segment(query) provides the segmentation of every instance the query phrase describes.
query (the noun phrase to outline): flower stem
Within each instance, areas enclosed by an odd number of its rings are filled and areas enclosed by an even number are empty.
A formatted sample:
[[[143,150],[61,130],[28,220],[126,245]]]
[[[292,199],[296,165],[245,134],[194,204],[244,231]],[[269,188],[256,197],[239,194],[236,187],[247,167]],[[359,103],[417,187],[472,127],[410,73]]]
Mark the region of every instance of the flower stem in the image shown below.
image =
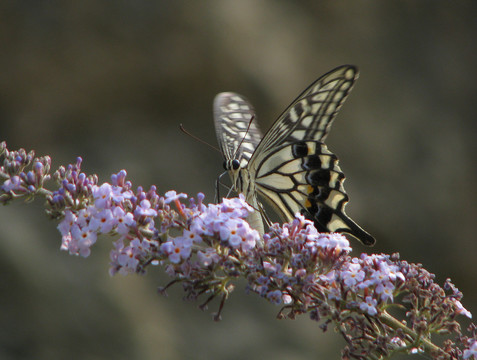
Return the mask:
[[[383,323],[395,329],[400,329],[406,334],[410,336],[414,340],[414,344],[416,348],[420,346],[423,348],[424,353],[430,354],[431,353],[435,354],[440,353],[445,356],[446,354],[442,349],[433,343],[429,340],[421,336],[415,331],[412,330],[400,321],[392,316],[388,312],[384,312],[379,316],[379,320]]]

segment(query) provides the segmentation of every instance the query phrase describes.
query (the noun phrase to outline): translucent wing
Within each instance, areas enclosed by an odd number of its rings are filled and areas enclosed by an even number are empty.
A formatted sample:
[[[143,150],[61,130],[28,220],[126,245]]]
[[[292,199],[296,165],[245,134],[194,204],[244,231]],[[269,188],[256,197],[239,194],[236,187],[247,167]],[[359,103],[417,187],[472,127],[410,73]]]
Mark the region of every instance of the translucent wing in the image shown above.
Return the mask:
[[[214,118],[216,133],[219,145],[226,161],[235,159],[239,160],[242,167],[247,165],[260,141],[262,136],[254,117],[254,110],[250,103],[242,96],[234,93],[225,92],[217,95],[214,101]]]

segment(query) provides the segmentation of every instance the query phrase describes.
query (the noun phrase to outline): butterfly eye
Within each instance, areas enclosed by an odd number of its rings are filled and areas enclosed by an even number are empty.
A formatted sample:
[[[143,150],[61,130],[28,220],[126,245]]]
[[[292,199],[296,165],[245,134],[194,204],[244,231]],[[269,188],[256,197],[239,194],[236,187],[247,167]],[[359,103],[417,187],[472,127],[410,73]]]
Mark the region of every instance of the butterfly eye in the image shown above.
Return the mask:
[[[238,170],[240,166],[240,162],[236,159],[234,159],[231,164],[232,164],[232,169],[234,170]]]

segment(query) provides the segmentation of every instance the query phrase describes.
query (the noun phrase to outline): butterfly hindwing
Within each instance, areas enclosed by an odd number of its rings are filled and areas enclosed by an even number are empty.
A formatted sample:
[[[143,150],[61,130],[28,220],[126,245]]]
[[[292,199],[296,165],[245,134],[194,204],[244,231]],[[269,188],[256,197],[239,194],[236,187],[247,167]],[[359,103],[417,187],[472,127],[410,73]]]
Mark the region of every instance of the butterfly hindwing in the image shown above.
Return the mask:
[[[256,190],[281,216],[284,221],[291,221],[297,212],[302,214],[307,218],[314,221],[316,228],[321,232],[346,232],[361,240],[364,244],[371,245],[375,240],[346,215],[345,208],[349,198],[345,191],[343,184],[345,177],[339,165],[338,157],[329,151],[324,143],[313,141],[304,141],[283,145],[270,153],[263,166],[256,169],[255,186]]]

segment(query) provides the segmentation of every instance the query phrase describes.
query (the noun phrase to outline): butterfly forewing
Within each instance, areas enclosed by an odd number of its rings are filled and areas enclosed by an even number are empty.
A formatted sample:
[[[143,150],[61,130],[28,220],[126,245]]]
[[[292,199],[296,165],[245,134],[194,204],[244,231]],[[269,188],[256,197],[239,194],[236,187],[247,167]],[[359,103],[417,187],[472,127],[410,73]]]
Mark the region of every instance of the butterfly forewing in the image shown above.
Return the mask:
[[[358,75],[357,69],[353,66],[346,65],[337,68],[322,76],[307,88],[280,116],[260,142],[260,133],[253,117],[254,113],[250,104],[242,96],[232,93],[223,93],[218,95],[214,103],[214,114],[218,140],[226,161],[239,160],[241,165],[239,169],[228,169],[234,183],[235,190],[244,193],[247,200],[256,207],[262,209],[257,199],[257,193],[268,202],[281,216],[286,222],[292,220],[298,211],[314,222],[319,231],[343,232],[351,234],[365,244],[370,245],[374,244],[374,238],[362,229],[346,215],[345,208],[348,198],[343,186],[344,176],[339,166],[337,157],[329,151],[323,142],[327,135],[333,119],[348,95]]]
[[[291,143],[297,141],[307,140],[324,141],[328,133],[332,123],[339,109],[347,97],[352,87],[358,76],[358,72],[355,66],[346,65],[337,68],[324,75],[314,82],[300,95],[291,104],[279,117],[272,127],[265,135],[258,147],[255,156],[259,156],[272,149],[278,144]]]

